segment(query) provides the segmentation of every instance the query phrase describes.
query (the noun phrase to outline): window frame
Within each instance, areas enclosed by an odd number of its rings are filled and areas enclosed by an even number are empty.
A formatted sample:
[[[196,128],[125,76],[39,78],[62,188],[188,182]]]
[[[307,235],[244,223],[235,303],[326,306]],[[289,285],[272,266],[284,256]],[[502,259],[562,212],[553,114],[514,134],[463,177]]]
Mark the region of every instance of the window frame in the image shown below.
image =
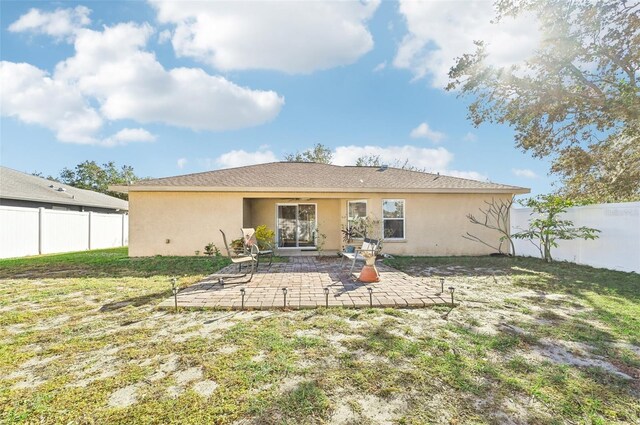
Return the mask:
[[[381,231],[384,239],[390,241],[399,241],[406,240],[406,199],[397,199],[382,199],[381,208],[382,212],[380,213],[382,218],[381,223],[382,228]],[[403,227],[402,228],[402,237],[385,237],[385,220],[402,220]],[[385,218],[385,214],[384,207],[385,202],[397,202],[402,201],[403,214],[402,218]]]
[[[368,214],[368,201],[365,199],[355,199],[353,200],[347,200],[347,227],[349,227],[351,222],[354,217],[353,218],[349,216],[350,212],[350,204],[355,203],[364,203],[365,205],[365,214],[363,218],[366,218]],[[364,239],[364,235],[352,238],[355,240],[359,240]]]

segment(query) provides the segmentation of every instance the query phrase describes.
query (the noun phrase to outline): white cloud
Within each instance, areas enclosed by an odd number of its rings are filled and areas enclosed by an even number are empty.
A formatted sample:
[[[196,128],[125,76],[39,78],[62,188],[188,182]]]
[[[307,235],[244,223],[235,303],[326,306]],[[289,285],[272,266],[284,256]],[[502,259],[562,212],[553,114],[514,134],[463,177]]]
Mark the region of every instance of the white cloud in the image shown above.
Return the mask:
[[[337,165],[355,165],[357,159],[363,156],[379,156],[383,163],[394,164],[397,160],[401,163],[407,161],[408,165],[414,166],[425,171],[434,173],[439,172],[444,175],[477,180],[488,180],[487,176],[474,171],[461,171],[448,169],[455,155],[443,147],[433,148],[425,148],[409,145],[380,147],[382,146],[351,146],[340,146],[335,149],[333,163]]]
[[[487,181],[489,180],[488,176],[478,172],[474,171],[466,171],[450,170],[446,170],[442,173],[444,174],[455,177],[468,179],[482,181]]]
[[[380,147],[382,146],[358,146],[338,146],[333,152],[333,165],[355,165],[357,159],[363,156],[379,156],[382,162],[393,165],[398,161],[403,164],[407,160],[407,164],[429,172],[457,177],[484,181],[489,179],[486,175],[473,171],[464,171],[452,170],[448,168],[454,158],[453,154],[443,147],[433,148],[425,148],[409,145]],[[223,154],[216,158],[198,158],[199,165],[205,169],[222,168],[230,168],[279,161],[276,156],[265,144],[256,151],[250,152],[243,150],[234,150]]]
[[[45,127],[54,132],[60,141],[84,144],[95,144],[100,142],[94,135],[102,128],[103,120],[96,110],[92,108],[82,94],[79,88],[64,81],[53,79],[45,72],[29,64],[1,61],[0,66],[0,110],[3,116],[10,116],[28,124],[37,124]]]
[[[289,73],[309,73],[314,71],[352,63],[373,48],[373,39],[365,23],[372,17],[381,1],[375,0],[364,2],[295,2],[291,1],[277,2],[177,2],[170,0],[151,0],[152,5],[156,7],[159,22],[176,25],[172,40],[173,48],[179,56],[187,56],[211,65],[220,70],[266,69],[283,71]]]
[[[160,122],[177,126],[203,130],[228,130],[260,125],[276,117],[285,101],[273,91],[253,90],[239,86],[222,77],[210,75],[198,68],[176,68],[168,71],[157,61],[154,54],[143,50],[153,30],[149,26],[127,23],[105,28],[103,32],[84,30],[79,33],[75,43],[76,55],[59,64],[56,68],[56,77],[74,82],[85,92],[101,100],[101,112],[109,119],[133,119],[141,123]]]
[[[439,143],[445,138],[445,134],[441,132],[435,131],[429,127],[429,125],[425,122],[424,122],[410,132],[410,137],[415,138],[425,138],[435,143]]]
[[[167,30],[162,30],[158,35],[158,43],[163,44],[171,40],[172,36],[172,35],[171,31]]]
[[[530,179],[537,178],[537,174],[533,171],[529,169],[523,169],[513,168],[512,171],[513,174],[519,177],[530,178]]]
[[[188,159],[186,158],[179,158],[177,161],[177,166],[179,169],[183,169],[187,164],[188,163]]]
[[[378,64],[374,67],[373,72],[379,72],[385,69],[387,65],[387,63],[388,62],[384,61]]]
[[[199,130],[229,130],[259,125],[276,118],[285,100],[273,91],[254,90],[239,86],[222,77],[210,75],[199,68],[178,68],[167,70],[156,59],[154,54],[144,49],[153,30],[150,26],[127,23],[104,28],[102,32],[79,28],[74,35],[75,55],[57,64],[53,75],[28,64],[2,62],[2,114],[14,117],[26,123],[42,125],[54,131],[59,141],[88,144],[119,145],[129,142],[123,137],[132,137],[131,132],[102,139],[99,135],[105,120],[129,119],[142,123],[156,122]]]
[[[56,134],[57,139],[64,142],[110,146],[124,145],[133,142],[153,142],[156,136],[141,128],[126,128],[109,137],[102,139],[97,136],[103,125],[104,121],[98,112],[90,105],[77,87],[66,82],[52,78],[45,72],[29,64],[1,61],[0,66],[0,108],[2,115],[16,118],[28,124],[36,124],[48,128]]]
[[[84,6],[77,6],[76,8],[58,9],[52,12],[44,12],[38,9],[33,8],[23,15],[9,26],[8,30],[12,32],[31,32],[48,35],[60,39],[73,35],[79,29],[91,23],[89,16],[91,10]]]
[[[405,18],[409,32],[400,43],[394,62],[395,67],[410,70],[416,79],[430,76],[434,87],[443,88],[448,82],[448,71],[454,64],[455,58],[474,51],[473,40],[483,40],[487,42],[488,63],[497,66],[507,66],[523,60],[529,57],[538,44],[540,38],[535,18],[529,16],[505,20],[497,25],[490,22],[494,17],[493,2],[483,1],[465,2],[462,8],[460,2],[433,1],[419,2],[408,0],[400,0],[400,12]]]
[[[114,146],[125,145],[134,142],[154,142],[157,137],[146,130],[141,128],[126,128],[119,131],[114,135],[103,140],[97,144],[110,147]]]
[[[470,142],[476,142],[478,139],[477,135],[471,132],[467,132],[463,138],[463,141]]]
[[[259,149],[261,150],[252,152],[248,152],[244,150],[234,150],[221,155],[212,162],[218,168],[230,168],[265,163],[279,161],[272,151]]]
[[[426,169],[430,171],[436,171],[445,170],[454,157],[452,153],[442,147],[436,148],[423,148],[409,145],[381,147],[379,146],[351,146],[340,146],[335,149],[333,162],[337,165],[354,165],[359,157],[372,155],[379,156],[382,161],[386,163],[392,163],[397,160],[402,161],[409,160],[410,165]]]

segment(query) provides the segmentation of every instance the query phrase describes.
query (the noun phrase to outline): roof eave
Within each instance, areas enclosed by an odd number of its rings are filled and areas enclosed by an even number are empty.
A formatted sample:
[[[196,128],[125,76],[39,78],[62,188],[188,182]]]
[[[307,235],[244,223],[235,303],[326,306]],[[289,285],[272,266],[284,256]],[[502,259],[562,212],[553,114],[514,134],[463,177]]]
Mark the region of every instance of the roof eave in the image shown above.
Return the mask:
[[[81,206],[99,208],[117,210],[124,210],[128,211],[128,202],[126,206],[121,206],[98,204],[85,202],[81,202],[77,200],[73,199],[65,200],[54,200],[41,198],[29,197],[24,197],[9,195],[0,195],[0,198],[5,199],[46,203],[53,204],[75,206]]]
[[[141,185],[119,186],[109,186],[109,190],[122,193],[139,192],[247,192],[260,193],[269,192],[297,193],[301,192],[318,193],[431,193],[490,193],[513,194],[525,194],[530,193],[530,189],[519,187],[491,188],[393,188],[306,188],[284,187],[224,187],[202,186],[161,186]]]

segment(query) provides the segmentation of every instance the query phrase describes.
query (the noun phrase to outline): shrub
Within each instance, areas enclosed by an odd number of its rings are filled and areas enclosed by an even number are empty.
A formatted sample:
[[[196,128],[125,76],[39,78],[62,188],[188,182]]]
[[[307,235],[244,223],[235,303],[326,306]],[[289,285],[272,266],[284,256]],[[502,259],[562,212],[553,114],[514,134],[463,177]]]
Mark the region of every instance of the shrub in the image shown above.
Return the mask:
[[[242,252],[244,249],[244,243],[242,238],[237,238],[239,239],[232,240],[230,244],[230,249],[235,252]]]
[[[218,248],[211,241],[210,243],[206,245],[204,249],[204,253],[209,256],[220,256],[221,254]],[[199,255],[199,251],[196,251],[198,254],[195,255]]]
[[[275,237],[275,232],[269,228],[265,225],[261,225],[256,228],[255,235],[257,242],[258,240],[258,245],[261,250],[267,248],[267,245],[272,245],[274,241]]]

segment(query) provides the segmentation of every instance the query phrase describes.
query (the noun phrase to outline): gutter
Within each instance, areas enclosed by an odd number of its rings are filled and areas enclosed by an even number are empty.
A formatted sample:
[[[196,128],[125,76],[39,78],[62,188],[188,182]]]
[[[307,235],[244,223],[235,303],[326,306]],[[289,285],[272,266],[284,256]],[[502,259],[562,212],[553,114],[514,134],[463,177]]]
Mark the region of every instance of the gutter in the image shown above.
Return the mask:
[[[108,186],[110,191],[125,193],[138,192],[223,192],[228,193],[232,192],[243,193],[269,193],[273,192],[288,193],[299,193],[303,192],[310,193],[471,193],[520,194],[525,194],[530,193],[530,189],[520,187],[496,188],[386,188],[303,188],[281,187],[224,187],[202,186],[160,186],[132,185],[128,186],[118,185]]]
[[[123,200],[127,205],[125,206],[121,206],[98,204],[83,202],[74,199],[62,200],[57,199],[55,200],[40,198],[29,197],[11,196],[6,196],[0,195],[0,199],[7,199],[23,201],[37,202],[53,204],[73,206],[89,207],[93,207],[107,209],[119,210],[128,211],[128,206],[128,202]]]

